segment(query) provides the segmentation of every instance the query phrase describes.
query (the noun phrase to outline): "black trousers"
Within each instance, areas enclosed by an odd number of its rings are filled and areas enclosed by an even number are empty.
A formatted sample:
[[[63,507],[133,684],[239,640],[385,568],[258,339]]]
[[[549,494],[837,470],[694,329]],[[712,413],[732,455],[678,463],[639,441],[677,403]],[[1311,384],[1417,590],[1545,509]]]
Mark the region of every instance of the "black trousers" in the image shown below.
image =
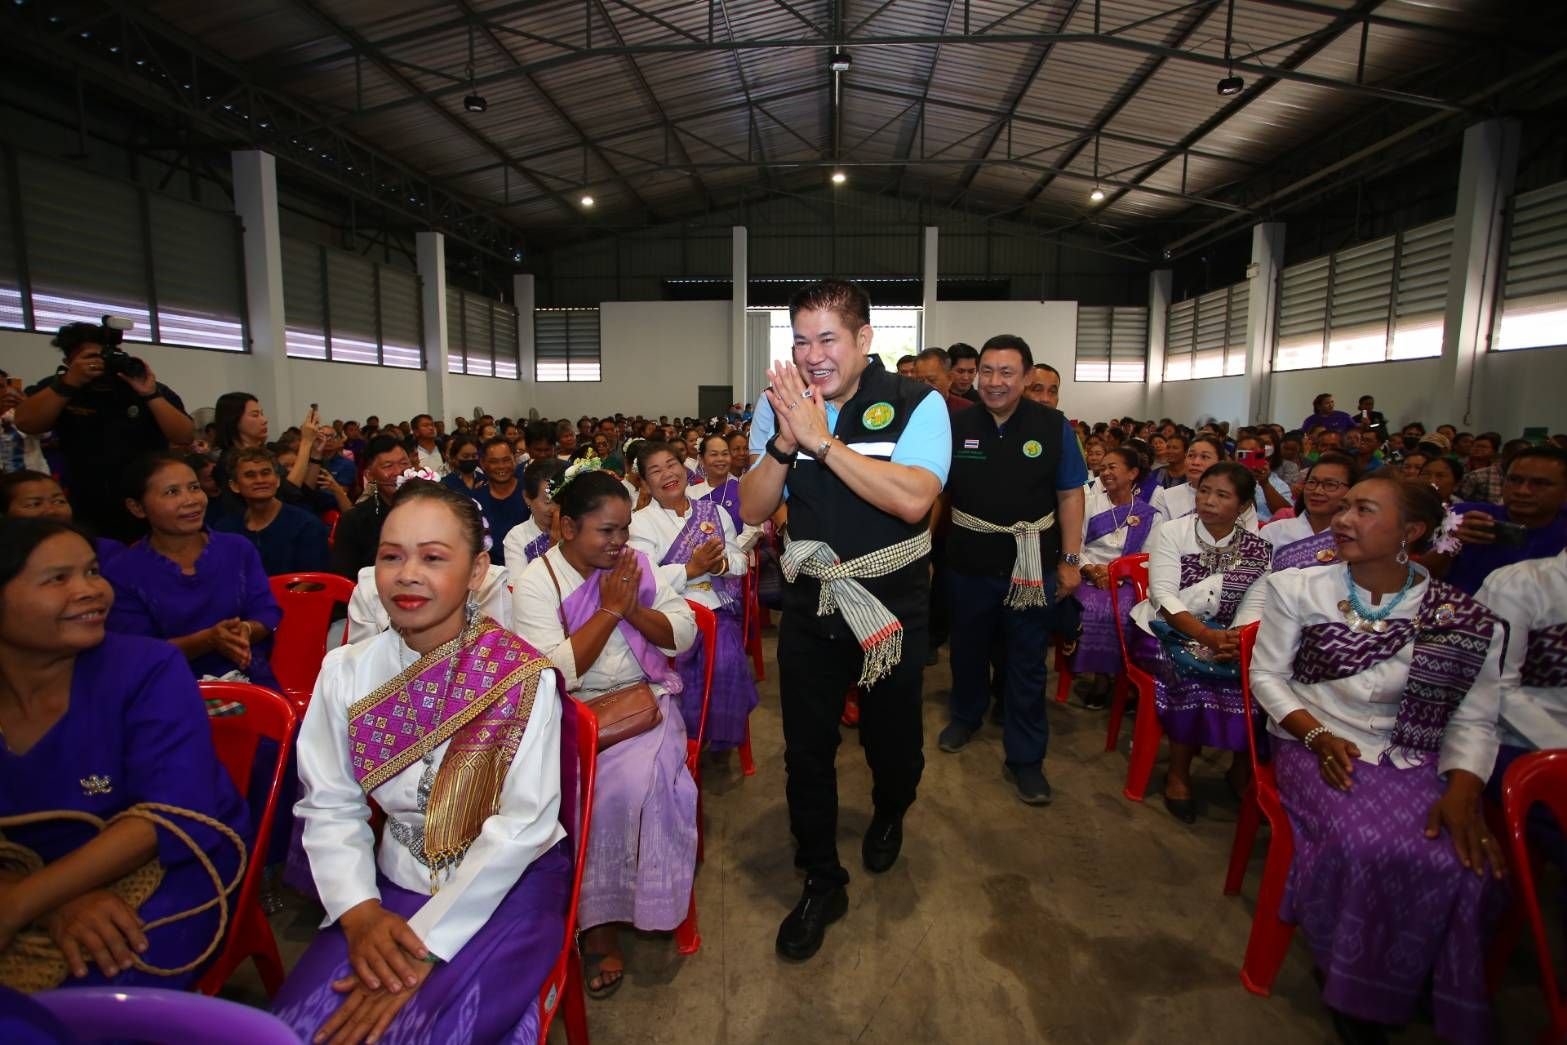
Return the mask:
[[[839,860],[836,846],[838,801],[835,758],[841,740],[840,723],[846,693],[856,684],[862,669],[863,651],[840,614],[818,619],[811,611],[790,609],[783,614],[779,628],[778,655],[790,825],[797,844],[795,866],[807,872],[809,885],[846,884],[850,876]],[[892,672],[860,695],[859,735],[873,779],[872,800],[876,813],[899,817],[913,804],[924,764],[921,697],[928,628],[922,612],[901,616],[905,628],[902,659]]]
[[[932,568],[929,603],[929,644],[932,649],[938,648],[948,641],[950,633],[950,583],[946,563],[946,538],[933,536],[930,560]]]

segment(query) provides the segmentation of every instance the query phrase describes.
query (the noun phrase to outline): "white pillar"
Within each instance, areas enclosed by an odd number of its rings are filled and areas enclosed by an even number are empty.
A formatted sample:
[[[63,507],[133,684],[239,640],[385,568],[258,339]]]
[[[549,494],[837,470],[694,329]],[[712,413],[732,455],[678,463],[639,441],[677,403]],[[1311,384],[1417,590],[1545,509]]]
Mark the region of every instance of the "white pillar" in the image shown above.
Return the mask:
[[[1473,423],[1470,406],[1479,399],[1482,368],[1479,363],[1489,346],[1493,324],[1498,271],[1503,263],[1504,210],[1514,186],[1519,145],[1519,124],[1513,119],[1494,118],[1468,127],[1463,139],[1443,337],[1442,367],[1435,397],[1435,418],[1465,426]]]
[[[1147,366],[1145,377],[1145,396],[1143,411],[1145,417],[1156,419],[1163,415],[1162,384],[1167,334],[1166,327],[1168,310],[1172,293],[1173,271],[1168,269],[1152,271],[1149,280],[1148,308],[1149,312]]]
[[[256,149],[231,153],[235,210],[242,223],[247,312],[252,353],[258,378],[255,390],[267,411],[285,423],[295,423],[296,415],[286,356],[285,317],[275,160],[271,154]]]
[[[1278,305],[1279,273],[1282,267],[1286,225],[1276,222],[1258,224],[1253,227],[1251,265],[1247,268],[1248,288],[1248,304],[1246,338],[1245,397],[1241,416],[1251,425],[1273,418],[1271,399],[1271,355],[1276,336]]]
[[[746,311],[748,296],[748,230],[743,226],[733,226],[731,267],[732,289],[730,320],[731,359],[730,368],[732,401],[746,402],[754,399],[762,387],[764,374],[747,372],[746,336],[747,332]]]
[[[518,315],[517,333],[518,343],[519,377],[523,401],[531,406],[537,391],[535,361],[535,320],[536,297],[535,278],[533,274],[519,273],[513,275],[513,296]]]
[[[924,228],[922,266],[923,284],[923,322],[922,331],[931,329],[933,319],[938,307],[939,249],[939,227],[927,226]],[[931,344],[930,338],[925,338],[916,349],[921,349]]]
[[[432,416],[445,422],[448,431],[455,431],[453,424],[455,413],[467,409],[467,404],[448,403],[449,375],[449,354],[444,235],[434,231],[416,232],[416,249],[417,267],[421,282],[422,332],[425,351],[426,409]]]

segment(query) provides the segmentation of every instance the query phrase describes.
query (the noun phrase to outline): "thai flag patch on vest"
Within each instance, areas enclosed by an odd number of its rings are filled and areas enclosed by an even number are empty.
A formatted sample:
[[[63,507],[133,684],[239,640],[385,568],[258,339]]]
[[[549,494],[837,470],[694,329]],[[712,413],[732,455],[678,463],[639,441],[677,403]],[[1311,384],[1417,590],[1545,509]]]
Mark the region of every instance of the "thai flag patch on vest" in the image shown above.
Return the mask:
[[[979,447],[979,439],[975,438],[972,438],[963,440],[963,449],[977,450]]]

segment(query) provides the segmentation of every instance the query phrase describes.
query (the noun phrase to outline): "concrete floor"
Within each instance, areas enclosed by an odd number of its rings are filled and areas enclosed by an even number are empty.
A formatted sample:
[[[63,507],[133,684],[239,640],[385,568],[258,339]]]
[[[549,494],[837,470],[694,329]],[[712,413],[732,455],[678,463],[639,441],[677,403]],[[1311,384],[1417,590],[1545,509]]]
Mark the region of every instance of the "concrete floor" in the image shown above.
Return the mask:
[[[1305,946],[1298,938],[1268,1000],[1248,994],[1237,979],[1262,866],[1260,845],[1241,897],[1221,895],[1236,808],[1221,776],[1229,756],[1197,764],[1200,823],[1188,828],[1168,816],[1157,797],[1162,768],[1144,805],[1122,798],[1129,722],[1119,752],[1103,752],[1105,714],[1050,703],[1052,738],[1046,769],[1056,798],[1049,808],[1025,807],[1002,777],[1000,729],[988,724],[964,752],[948,756],[935,747],[951,679],[945,658],[926,673],[925,718],[927,763],[918,801],[906,822],[904,852],[890,873],[873,877],[859,865],[859,842],[870,817],[869,775],[852,729],[840,751],[840,853],[851,873],[850,908],[813,961],[795,966],[775,957],[776,926],[800,895],[787,825],[773,634],[767,633],[768,675],[752,725],[757,774],[743,778],[735,758],[710,758],[704,768],[705,854],[696,879],[702,942],[700,953],[682,959],[667,935],[627,937],[628,981],[612,999],[587,1004],[595,1043],[914,1042],[1222,1042],[1319,1043],[1335,1040],[1317,995]],[[1503,1041],[1529,1041],[1545,1021],[1528,947],[1518,951],[1496,1004]],[[299,902],[273,919],[290,966],[314,932],[316,913]],[[248,967],[224,993],[255,1003],[265,1003]],[[1437,1041],[1427,1024],[1397,1035],[1400,1044]],[[565,1041],[558,1020],[550,1040]]]

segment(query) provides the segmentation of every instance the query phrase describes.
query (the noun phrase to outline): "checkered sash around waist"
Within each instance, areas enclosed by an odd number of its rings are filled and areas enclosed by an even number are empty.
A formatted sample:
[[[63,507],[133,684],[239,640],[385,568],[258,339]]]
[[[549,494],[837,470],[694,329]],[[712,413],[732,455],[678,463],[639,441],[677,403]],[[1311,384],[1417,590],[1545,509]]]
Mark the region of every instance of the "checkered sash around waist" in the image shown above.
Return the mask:
[[[1567,622],[1561,622],[1557,624],[1529,631],[1525,657],[1521,673],[1521,681],[1524,686],[1534,688],[1567,688]]]
[[[1012,534],[1016,541],[1016,553],[1009,591],[1004,604],[1018,610],[1046,606],[1040,542],[1037,537],[1055,526],[1056,517],[1054,512],[1032,521],[1021,521],[1005,526],[993,523],[953,507],[950,514],[953,524],[974,532],[986,534]]]
[[[1413,640],[1412,660],[1389,748],[1384,752],[1383,762],[1396,752],[1418,765],[1438,753],[1447,721],[1474,683],[1489,653],[1497,619],[1482,605],[1458,589],[1433,579],[1415,618],[1390,621],[1386,633],[1364,633],[1336,620],[1302,627],[1292,673],[1292,680],[1309,685],[1359,674],[1396,653]]]
[[[902,657],[903,623],[858,581],[885,576],[927,557],[932,549],[929,529],[922,529],[915,537],[842,563],[826,542],[804,539],[791,540],[785,548],[780,563],[785,579],[792,584],[801,573],[820,582],[817,616],[826,616],[839,609],[862,648],[864,660],[858,685],[867,688],[890,673]]]

